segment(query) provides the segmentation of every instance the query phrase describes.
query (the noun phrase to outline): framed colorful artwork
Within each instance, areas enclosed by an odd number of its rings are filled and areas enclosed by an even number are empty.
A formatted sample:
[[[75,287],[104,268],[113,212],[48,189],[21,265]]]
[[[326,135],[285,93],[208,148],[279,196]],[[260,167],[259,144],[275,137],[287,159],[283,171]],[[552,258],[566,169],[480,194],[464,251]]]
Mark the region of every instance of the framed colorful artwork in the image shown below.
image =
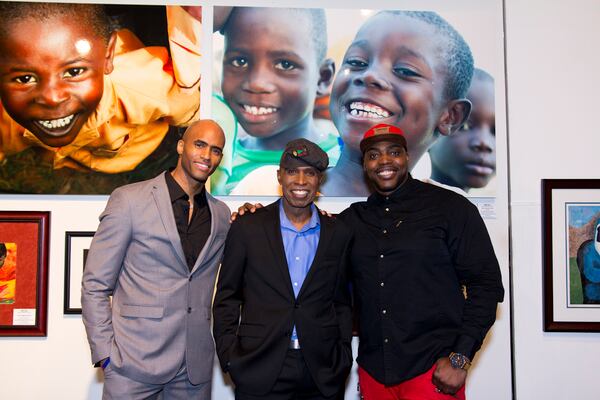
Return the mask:
[[[64,314],[81,314],[81,288],[82,276],[91,242],[95,232],[91,231],[67,231],[65,235],[65,274],[64,297]]]
[[[50,212],[22,211],[0,211],[0,336],[47,336],[47,304],[49,228]]]
[[[546,179],[542,181],[543,208],[544,294],[544,331],[593,332],[600,332],[600,179]]]

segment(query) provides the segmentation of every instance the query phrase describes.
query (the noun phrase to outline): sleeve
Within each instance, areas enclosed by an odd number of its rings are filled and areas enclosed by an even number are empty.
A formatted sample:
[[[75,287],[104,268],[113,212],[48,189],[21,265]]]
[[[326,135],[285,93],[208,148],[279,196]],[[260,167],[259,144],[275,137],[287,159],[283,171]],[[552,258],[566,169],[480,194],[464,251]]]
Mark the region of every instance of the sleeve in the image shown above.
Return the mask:
[[[475,354],[480,348],[487,333],[495,321],[497,304],[503,301],[504,293],[499,265],[488,233],[484,223],[476,207],[465,199],[465,205],[460,205],[456,208],[463,211],[453,213],[453,220],[450,226],[458,228],[450,234],[450,248],[454,266],[461,284],[466,287],[466,299],[463,311],[462,329],[454,344],[454,351],[465,355],[472,360]]]
[[[166,5],[169,43],[175,78],[178,86],[185,88],[197,88],[200,81],[200,67],[201,55],[200,50],[202,26],[201,22],[188,13],[185,9],[180,6],[172,6]]]
[[[240,221],[235,221],[230,228],[225,244],[224,255],[219,274],[213,308],[213,333],[218,357],[223,371],[228,372],[229,352],[237,340],[237,332],[240,316],[240,308],[243,303],[243,278],[246,260],[246,243]]]
[[[334,298],[334,305],[340,329],[340,336],[343,343],[350,345],[352,338],[352,332],[353,318],[351,296],[350,291],[349,274],[350,262],[349,262],[351,243],[351,238],[349,234],[343,251],[340,257],[339,273],[336,285],[336,292]]]
[[[110,351],[113,339],[112,311],[109,297],[112,295],[121,270],[124,258],[131,239],[131,214],[128,202],[123,191],[117,189],[110,197],[105,210],[100,217],[100,224],[91,244],[82,279],[82,315],[92,355],[92,364],[110,356]]]
[[[146,125],[154,123],[166,124],[174,126],[186,126],[198,119],[200,104],[200,82],[201,60],[200,48],[201,32],[201,23],[179,6],[166,6],[169,51],[163,47],[148,47],[138,48],[139,41],[132,32],[125,30],[118,31],[118,43],[122,53],[116,54],[113,61],[114,67],[110,77],[115,90],[113,97],[116,101],[113,118],[135,125]],[[163,125],[163,137],[166,129]]]

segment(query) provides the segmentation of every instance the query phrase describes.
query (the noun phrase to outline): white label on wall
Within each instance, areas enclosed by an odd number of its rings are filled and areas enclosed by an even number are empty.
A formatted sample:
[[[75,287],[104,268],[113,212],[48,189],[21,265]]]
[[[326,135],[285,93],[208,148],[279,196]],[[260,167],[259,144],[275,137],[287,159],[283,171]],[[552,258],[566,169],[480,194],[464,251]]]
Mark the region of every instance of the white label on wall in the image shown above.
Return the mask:
[[[35,325],[36,313],[36,309],[13,309],[13,325]]]

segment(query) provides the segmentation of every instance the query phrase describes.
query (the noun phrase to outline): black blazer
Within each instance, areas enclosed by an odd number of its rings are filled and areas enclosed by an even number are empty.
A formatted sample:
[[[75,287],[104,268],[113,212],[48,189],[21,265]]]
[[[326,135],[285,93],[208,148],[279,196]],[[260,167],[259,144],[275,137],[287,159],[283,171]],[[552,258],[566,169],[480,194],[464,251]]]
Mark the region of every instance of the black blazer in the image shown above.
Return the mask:
[[[328,398],[338,392],[344,383],[352,365],[351,338],[352,319],[350,293],[347,275],[347,257],[351,238],[350,230],[340,221],[320,215],[320,236],[316,255],[296,300],[290,278],[280,229],[279,212],[279,201],[248,215],[238,217],[231,226],[227,239],[213,307],[214,319],[213,331],[218,355],[223,370],[229,373],[237,388],[247,394],[264,395],[270,390],[282,368],[294,324],[301,344],[303,357],[320,391]]]

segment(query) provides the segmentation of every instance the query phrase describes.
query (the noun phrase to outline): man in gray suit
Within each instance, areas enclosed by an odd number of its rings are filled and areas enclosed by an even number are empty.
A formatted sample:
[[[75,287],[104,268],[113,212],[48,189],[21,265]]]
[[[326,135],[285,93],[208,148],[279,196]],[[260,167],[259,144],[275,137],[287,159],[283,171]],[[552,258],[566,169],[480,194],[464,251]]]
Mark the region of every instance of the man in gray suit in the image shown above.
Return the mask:
[[[214,350],[213,340],[210,333],[211,303],[216,273],[221,260],[225,238],[229,228],[229,208],[206,192],[204,185],[221,160],[225,139],[222,129],[212,120],[202,120],[190,126],[176,146],[179,156],[177,167],[152,179],[118,188],[111,195],[105,210],[100,217],[100,224],[92,242],[83,276],[82,293],[83,320],[92,352],[92,363],[103,368],[105,378],[103,399],[147,399],[161,395],[166,399],[210,399]]]

